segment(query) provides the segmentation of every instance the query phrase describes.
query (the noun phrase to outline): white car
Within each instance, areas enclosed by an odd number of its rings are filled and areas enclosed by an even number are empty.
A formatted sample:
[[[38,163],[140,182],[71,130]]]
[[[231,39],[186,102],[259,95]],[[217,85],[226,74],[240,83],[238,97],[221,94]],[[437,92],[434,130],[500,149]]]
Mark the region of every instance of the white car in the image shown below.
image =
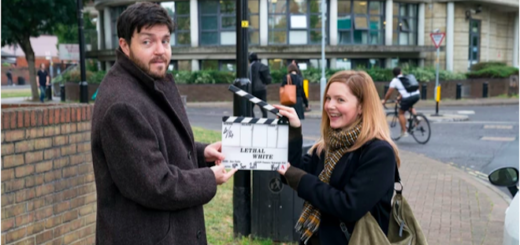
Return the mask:
[[[517,194],[518,190],[518,180],[519,174],[517,169],[512,167],[507,167],[505,168],[501,168],[494,171],[488,176],[490,182],[496,186],[507,187],[511,193],[513,198],[510,204],[505,213],[504,236],[503,245],[519,245],[519,198]]]

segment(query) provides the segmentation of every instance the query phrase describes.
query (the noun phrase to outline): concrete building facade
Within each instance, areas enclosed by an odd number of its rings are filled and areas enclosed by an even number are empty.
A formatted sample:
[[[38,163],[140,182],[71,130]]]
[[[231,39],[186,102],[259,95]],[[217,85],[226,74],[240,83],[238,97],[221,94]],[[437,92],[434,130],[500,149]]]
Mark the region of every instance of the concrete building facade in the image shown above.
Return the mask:
[[[357,67],[383,67],[390,68],[405,63],[422,66],[433,66],[436,60],[435,48],[430,38],[432,31],[445,32],[446,36],[440,48],[440,67],[445,70],[464,72],[473,64],[486,61],[499,61],[518,67],[518,13],[519,2],[515,0],[454,0],[450,1],[440,0],[326,0],[326,9],[321,9],[321,0],[248,0],[249,18],[249,51],[258,53],[262,61],[274,69],[284,66],[293,59],[297,61],[302,69],[321,66],[321,12],[326,11],[326,66],[330,68],[353,69]],[[234,71],[236,34],[235,29],[235,0],[172,0],[166,1],[154,1],[166,8],[174,21],[176,28],[172,36],[172,61],[170,69],[188,70],[215,69]],[[117,18],[127,6],[136,2],[125,0],[96,0],[94,6],[99,12],[97,24],[98,38],[98,49],[87,52],[87,57],[99,60],[106,70],[113,64],[118,41],[116,28]]]

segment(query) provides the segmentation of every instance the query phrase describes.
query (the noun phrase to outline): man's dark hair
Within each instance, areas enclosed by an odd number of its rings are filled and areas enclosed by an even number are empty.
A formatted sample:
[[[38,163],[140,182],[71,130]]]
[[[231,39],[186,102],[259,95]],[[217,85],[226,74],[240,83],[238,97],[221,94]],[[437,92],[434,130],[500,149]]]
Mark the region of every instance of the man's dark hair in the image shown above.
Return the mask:
[[[171,18],[166,10],[158,4],[149,2],[139,2],[129,6],[118,18],[117,21],[117,28],[118,38],[124,38],[129,45],[131,42],[131,38],[136,29],[138,34],[143,27],[148,28],[157,25],[166,25],[172,34],[174,28],[172,19]]]
[[[250,62],[258,60],[258,57],[256,53],[250,53],[249,56],[249,60]]]
[[[393,72],[393,74],[396,78],[400,73],[401,75],[401,68],[397,67],[395,67],[392,72]]]

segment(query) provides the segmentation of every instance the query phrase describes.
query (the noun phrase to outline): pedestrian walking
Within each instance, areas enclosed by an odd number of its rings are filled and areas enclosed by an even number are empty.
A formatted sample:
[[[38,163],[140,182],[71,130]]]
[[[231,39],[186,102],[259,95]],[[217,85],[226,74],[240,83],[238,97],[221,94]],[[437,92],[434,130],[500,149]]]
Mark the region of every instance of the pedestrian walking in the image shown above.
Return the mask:
[[[297,103],[292,106],[295,110],[300,120],[302,120],[305,118],[304,114],[305,108],[307,108],[309,103],[304,91],[303,86],[303,81],[302,77],[298,74],[299,70],[295,64],[291,63],[288,67],[287,71],[288,73],[287,75],[282,78],[282,83],[281,85],[282,87],[288,84],[288,79],[291,79],[291,83],[296,86],[296,102]]]
[[[9,86],[13,86],[14,84],[12,78],[12,70],[13,69],[9,68],[6,73],[7,79],[7,85]]]
[[[251,53],[249,56],[250,67],[249,68],[249,74],[252,85],[252,95],[264,101],[267,101],[267,90],[266,86],[271,84],[272,79],[270,74],[269,67],[261,62],[258,58],[257,53]],[[266,110],[260,106],[259,107],[262,113],[262,118],[267,118],[267,110]],[[252,108],[254,109],[255,104],[252,104]],[[254,112],[253,113],[253,117],[255,117]]]
[[[49,86],[50,84],[50,78],[49,74],[45,68],[46,68],[45,64],[43,63],[40,64],[40,69],[38,70],[36,78],[37,80],[37,84],[39,85],[40,91],[40,100],[43,104],[44,102],[46,91],[46,86]]]

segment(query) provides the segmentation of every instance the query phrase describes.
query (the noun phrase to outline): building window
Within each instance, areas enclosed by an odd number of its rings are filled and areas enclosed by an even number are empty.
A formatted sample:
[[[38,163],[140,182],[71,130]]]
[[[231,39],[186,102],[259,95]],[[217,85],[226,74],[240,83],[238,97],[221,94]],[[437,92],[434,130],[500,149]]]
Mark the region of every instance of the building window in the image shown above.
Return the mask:
[[[393,58],[391,62],[391,67],[388,68],[399,67],[417,67],[419,64],[419,60],[414,58]]]
[[[248,6],[249,34],[249,45],[260,45],[259,26],[259,21],[260,23],[259,14],[259,10],[260,6],[258,0],[249,0],[248,2]]]
[[[236,45],[236,1],[230,0],[223,0],[219,1],[211,0],[206,0],[204,1],[199,1],[199,16],[200,44],[204,46],[217,45]],[[259,44],[259,0],[248,0],[249,35],[250,44]]]
[[[417,43],[418,8],[418,4],[397,3],[393,3],[393,10],[393,38],[392,43],[395,45],[416,45]]]
[[[216,70],[232,72],[236,72],[236,61],[234,60],[203,60],[199,63],[201,63],[201,70]]]
[[[384,68],[384,59],[352,59],[344,58],[342,59],[336,59],[336,68],[339,69],[349,70],[356,69],[363,69],[380,68]]]
[[[338,14],[337,18],[338,34],[338,44],[357,44],[382,45],[384,40],[384,29],[383,25],[384,21],[384,1],[366,1],[338,0]]]
[[[116,6],[118,7],[113,7],[110,9],[111,13],[110,18],[111,16],[112,35],[112,48],[117,49],[119,46],[119,40],[117,30],[117,20],[118,18],[121,14],[127,7],[128,6]]]
[[[468,70],[473,65],[479,62],[480,58],[480,46],[481,38],[480,40],[481,30],[481,20],[471,19],[470,20],[469,46],[468,55]]]
[[[269,0],[269,10],[268,26],[269,30],[268,39],[269,44],[294,44],[298,45],[313,44],[320,44],[322,39],[322,35],[321,31],[322,27],[321,14],[321,0]]]
[[[191,60],[172,60],[170,63],[169,68],[170,72],[171,70],[184,71],[191,71]]]
[[[171,17],[174,24],[174,31],[171,35],[171,39],[170,41],[172,46],[187,46],[191,45],[190,24],[190,5],[189,1],[176,1],[174,2],[160,2],[160,5],[166,9],[168,13]]]

